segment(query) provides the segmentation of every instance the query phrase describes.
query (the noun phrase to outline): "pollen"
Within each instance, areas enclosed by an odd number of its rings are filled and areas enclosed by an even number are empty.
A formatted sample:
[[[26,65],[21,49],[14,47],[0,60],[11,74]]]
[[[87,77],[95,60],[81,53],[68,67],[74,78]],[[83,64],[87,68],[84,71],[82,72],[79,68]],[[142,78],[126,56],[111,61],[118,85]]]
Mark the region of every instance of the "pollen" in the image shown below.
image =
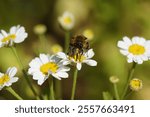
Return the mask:
[[[69,57],[69,59],[72,59],[76,61],[77,62],[84,62],[82,61],[86,59],[86,57],[85,56],[78,54],[74,55],[73,57]]]
[[[12,40],[13,40],[17,37],[16,36],[15,34],[10,34],[12,35],[9,35],[1,40],[3,41],[1,42],[6,42]]]
[[[65,17],[64,20],[65,25],[66,24],[70,24],[72,21],[73,20],[69,17]]]
[[[47,62],[49,63],[44,64],[40,67],[40,71],[44,74],[47,75],[50,70],[52,73],[56,73],[56,72],[58,69],[58,65],[56,63],[52,62]]]
[[[130,46],[128,50],[130,50],[128,51],[134,55],[139,55],[144,54],[145,50],[146,49],[142,46],[137,44],[134,44]]]
[[[137,91],[142,88],[142,81],[138,79],[134,78],[136,79],[132,79],[130,82],[130,87],[133,91]]]
[[[0,85],[2,85],[10,80],[9,76],[6,74],[1,77],[0,78]]]

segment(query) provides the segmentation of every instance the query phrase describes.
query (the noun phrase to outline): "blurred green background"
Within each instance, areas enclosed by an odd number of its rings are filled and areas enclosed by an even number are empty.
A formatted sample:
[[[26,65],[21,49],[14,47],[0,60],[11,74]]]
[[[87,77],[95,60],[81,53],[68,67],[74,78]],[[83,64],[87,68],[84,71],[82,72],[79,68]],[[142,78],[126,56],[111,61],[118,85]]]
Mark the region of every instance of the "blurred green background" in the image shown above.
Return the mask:
[[[123,36],[129,36],[130,38],[134,36],[141,36],[150,39],[150,0],[0,0],[0,29],[8,30],[11,26],[20,24],[20,25],[24,26],[29,35],[27,39],[22,43],[17,45],[17,49],[22,60],[27,70],[29,68],[28,64],[34,57],[38,55],[37,49],[40,48],[40,42],[37,35],[33,31],[33,27],[38,24],[42,24],[46,25],[47,29],[46,36],[48,48],[47,47],[47,52],[50,53],[50,47],[55,44],[60,44],[63,48],[64,44],[64,33],[59,27],[57,17],[62,15],[64,11],[69,11],[73,13],[75,17],[75,26],[71,33],[72,35],[81,33],[88,28],[94,31],[94,38],[90,47],[94,48],[95,54],[94,59],[98,62],[98,66],[92,67],[84,65],[82,69],[79,73],[77,85],[76,95],[76,99],[102,99],[102,91],[110,91],[113,95],[112,85],[109,81],[109,76],[115,75],[119,77],[120,81],[118,84],[119,93],[121,94],[124,87],[127,76],[128,71],[132,64],[128,64],[125,57],[121,55],[117,46],[117,41],[122,39]],[[142,65],[138,65],[135,72],[134,77],[141,79],[143,82],[143,86],[142,90],[134,93],[127,98],[130,99],[150,99],[150,61],[142,63]],[[16,66],[16,64],[19,69],[17,62],[10,49],[6,48],[0,48],[0,71],[4,73],[9,66]],[[26,84],[21,72],[19,71],[18,75],[21,79],[16,83],[11,86],[20,94],[20,95],[26,99],[33,99],[32,93]],[[72,83],[72,72],[69,72],[71,76],[67,79],[61,80],[62,85],[63,95],[63,99],[70,99]],[[33,83],[37,90],[43,94],[47,91],[47,83],[45,82],[42,86],[38,86],[36,81],[31,80]],[[10,94],[4,90],[0,90],[0,99],[14,99],[14,97]]]

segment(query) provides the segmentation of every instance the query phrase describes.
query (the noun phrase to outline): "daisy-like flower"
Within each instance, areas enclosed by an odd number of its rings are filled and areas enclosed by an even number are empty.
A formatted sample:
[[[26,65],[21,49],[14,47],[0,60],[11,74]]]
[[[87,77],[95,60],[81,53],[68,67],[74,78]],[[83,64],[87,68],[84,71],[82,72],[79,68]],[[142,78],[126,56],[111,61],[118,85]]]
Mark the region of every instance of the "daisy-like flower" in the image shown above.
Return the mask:
[[[90,66],[96,66],[97,64],[97,62],[96,61],[91,59],[94,55],[93,49],[90,49],[86,52],[85,52],[81,55],[80,56],[74,55],[74,57],[71,57],[62,52],[57,53],[58,57],[63,59],[63,64],[65,65],[75,63],[76,64],[76,68],[79,70],[81,70],[82,66],[82,63],[85,63]]]
[[[49,79],[47,78],[51,75],[59,80],[61,80],[61,78],[68,78],[68,73],[65,73],[70,70],[70,68],[65,66],[61,61],[62,60],[55,55],[52,55],[52,56],[44,54],[40,54],[40,56],[35,58],[35,59],[32,60],[29,64],[30,67],[28,71],[29,74],[33,75],[33,79],[36,80],[38,80],[38,84],[41,85],[43,84],[46,79]]]
[[[0,47],[7,46],[11,46],[15,43],[20,43],[24,41],[25,39],[25,37],[26,39],[28,35],[25,31],[25,28],[21,26],[17,25],[19,26],[15,26],[11,27],[9,33],[5,32],[7,31],[1,30],[0,37]]]
[[[143,83],[142,85],[142,81],[136,78],[132,79],[130,82],[130,86],[131,90],[136,91],[140,91],[138,90],[142,89]]]
[[[71,30],[74,26],[75,22],[73,14],[67,11],[65,12],[64,13],[62,16],[58,17],[58,21],[61,27],[66,30]]]
[[[15,67],[9,67],[6,72],[7,73],[0,73],[0,90],[6,86],[7,86],[7,87],[12,85],[12,83],[14,83],[18,81],[18,77],[15,77],[15,75],[17,72],[17,68]]]
[[[118,41],[118,44],[117,44],[120,49],[120,51],[123,55],[127,56],[127,59],[128,63],[134,62],[140,64],[144,63],[143,62],[143,61],[147,61],[149,59],[150,55],[150,41],[146,41],[144,38],[140,37],[133,37],[131,41],[128,37],[123,37],[123,41]]]

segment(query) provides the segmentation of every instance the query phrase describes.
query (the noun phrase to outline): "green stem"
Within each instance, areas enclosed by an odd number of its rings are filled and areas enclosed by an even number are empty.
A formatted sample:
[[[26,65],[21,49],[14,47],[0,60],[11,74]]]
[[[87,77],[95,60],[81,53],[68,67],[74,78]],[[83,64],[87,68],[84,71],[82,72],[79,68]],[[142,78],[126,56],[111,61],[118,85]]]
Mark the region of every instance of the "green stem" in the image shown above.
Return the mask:
[[[124,98],[125,99],[129,97],[133,92],[134,91],[130,91]]]
[[[25,70],[22,62],[21,61],[20,57],[19,57],[15,47],[12,46],[11,49],[13,53],[16,57],[20,67],[27,82],[33,93],[37,99],[39,99],[37,94],[31,83]]]
[[[127,81],[123,92],[121,100],[122,98],[123,100],[126,94],[128,89],[129,83],[133,76],[135,70],[136,64],[134,61],[132,67],[129,72]]]
[[[46,44],[47,44],[45,35],[43,34],[41,35],[39,35],[39,37],[41,45],[41,50],[39,51],[43,52],[47,52],[47,50],[46,46],[47,48]]]
[[[77,80],[78,70],[75,68],[73,79],[73,85],[72,89],[71,100],[74,100],[76,87]]]
[[[115,97],[117,100],[121,100],[120,99],[118,91],[117,84],[116,83],[112,85],[114,86]]]
[[[67,53],[69,46],[70,33],[71,32],[67,31],[65,33],[65,53]]]
[[[6,90],[9,92],[15,97],[19,100],[23,100],[24,99],[20,97],[11,87],[7,87]]]
[[[62,99],[62,94],[61,85],[61,81],[56,79],[55,81],[56,85],[55,84],[56,88],[55,86],[56,90],[56,96],[59,98],[57,99]]]
[[[53,78],[51,78],[51,80],[49,80],[49,85],[50,85],[50,96],[49,97],[50,97],[50,99],[55,100],[55,97],[54,97],[54,82],[53,82]],[[49,78],[50,79],[50,78]]]

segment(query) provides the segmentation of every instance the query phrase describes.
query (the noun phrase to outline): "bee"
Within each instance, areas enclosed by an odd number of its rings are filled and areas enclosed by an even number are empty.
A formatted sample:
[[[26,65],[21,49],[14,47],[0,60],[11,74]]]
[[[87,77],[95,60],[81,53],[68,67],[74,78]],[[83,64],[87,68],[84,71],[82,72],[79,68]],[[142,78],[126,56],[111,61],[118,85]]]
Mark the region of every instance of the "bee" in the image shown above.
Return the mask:
[[[88,42],[86,37],[82,35],[77,35],[73,37],[72,37],[70,41],[69,47],[69,51],[68,54],[71,58],[72,57],[76,56],[77,60],[79,56],[80,56],[86,51],[90,48],[89,42]]]

